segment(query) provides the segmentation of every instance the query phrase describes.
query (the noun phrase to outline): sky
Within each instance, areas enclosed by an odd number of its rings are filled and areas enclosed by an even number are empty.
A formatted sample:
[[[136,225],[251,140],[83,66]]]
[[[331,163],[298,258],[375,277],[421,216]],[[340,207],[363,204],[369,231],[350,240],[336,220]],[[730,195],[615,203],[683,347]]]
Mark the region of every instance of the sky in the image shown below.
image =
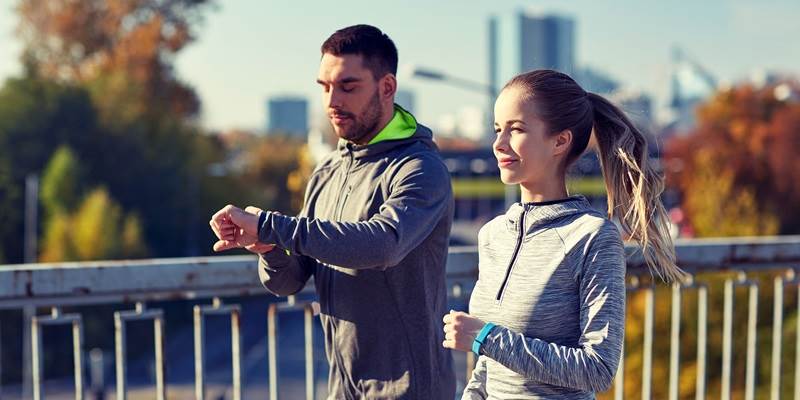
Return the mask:
[[[576,63],[602,71],[632,90],[643,91],[654,96],[658,105],[663,105],[668,93],[671,49],[677,45],[723,82],[734,82],[746,78],[757,71],[779,71],[800,75],[800,0],[719,0],[693,1],[617,0],[505,1],[455,0],[386,2],[373,0],[305,1],[241,0],[218,0],[216,9],[208,12],[204,24],[197,29],[199,39],[178,55],[176,65],[178,76],[196,88],[202,100],[201,123],[208,129],[263,129],[266,122],[266,99],[271,96],[298,95],[309,98],[313,125],[322,122],[320,91],[315,81],[319,63],[319,45],[336,29],[358,23],[368,23],[379,27],[391,37],[398,47],[400,61],[399,88],[414,91],[416,116],[420,122],[436,127],[448,115],[456,115],[465,108],[484,109],[488,101],[486,96],[442,83],[412,78],[403,73],[412,64],[446,72],[450,75],[480,82],[487,82],[487,21],[490,15],[500,15],[520,10],[556,13],[573,17],[576,23]],[[22,47],[13,32],[17,22],[12,0],[0,0],[0,81],[20,73],[19,56]]]

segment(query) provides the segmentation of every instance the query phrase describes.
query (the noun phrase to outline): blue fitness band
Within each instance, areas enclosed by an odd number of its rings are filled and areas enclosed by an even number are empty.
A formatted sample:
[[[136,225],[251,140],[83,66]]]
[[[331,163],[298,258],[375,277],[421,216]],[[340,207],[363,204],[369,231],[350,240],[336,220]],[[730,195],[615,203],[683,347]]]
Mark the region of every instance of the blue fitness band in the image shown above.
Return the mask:
[[[476,355],[480,355],[480,349],[486,338],[491,331],[496,325],[490,322],[485,324],[476,337],[473,342],[472,346],[472,350]]]

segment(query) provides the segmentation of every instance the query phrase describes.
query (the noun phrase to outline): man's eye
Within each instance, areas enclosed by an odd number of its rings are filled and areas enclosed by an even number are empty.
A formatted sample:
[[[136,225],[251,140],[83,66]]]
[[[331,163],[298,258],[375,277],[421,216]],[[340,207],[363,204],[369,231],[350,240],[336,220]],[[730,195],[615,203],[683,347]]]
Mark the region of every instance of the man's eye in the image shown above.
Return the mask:
[[[348,93],[352,92],[355,88],[356,87],[348,86],[344,86],[341,88],[343,92]]]

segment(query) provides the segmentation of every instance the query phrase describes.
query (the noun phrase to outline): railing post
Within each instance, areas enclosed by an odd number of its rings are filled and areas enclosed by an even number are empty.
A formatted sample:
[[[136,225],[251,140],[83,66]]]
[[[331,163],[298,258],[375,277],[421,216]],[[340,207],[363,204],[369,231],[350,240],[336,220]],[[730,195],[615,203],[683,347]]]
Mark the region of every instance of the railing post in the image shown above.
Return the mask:
[[[671,321],[670,349],[669,400],[678,400],[678,393],[680,377],[680,330],[681,308],[681,287],[680,283],[674,283],[671,288],[672,296],[671,308],[672,312]]]
[[[642,380],[642,399],[649,400],[652,398],[651,392],[652,386],[653,342],[654,320],[655,307],[654,300],[654,288],[651,286],[644,289],[645,297],[644,335],[643,344],[643,357]]]
[[[277,359],[278,311],[293,311],[302,310],[304,315],[305,363],[305,377],[306,399],[314,399],[316,395],[314,369],[313,330],[313,317],[319,314],[320,308],[317,302],[302,303],[298,304],[292,296],[291,300],[284,304],[273,303],[269,304],[267,319],[269,378],[269,399],[274,400],[278,399],[278,376]]]
[[[800,400],[800,318],[796,319],[795,355],[794,396],[794,400]],[[800,285],[798,285],[796,293],[796,307],[797,315],[800,316]]]
[[[614,391],[614,400],[620,400],[624,399],[625,383],[625,343],[623,339],[619,362],[615,376]],[[639,285],[639,278],[636,276],[632,276],[629,281],[629,283],[626,287],[626,298],[630,293],[639,291],[641,289]],[[627,315],[627,310],[625,310],[625,314]]]
[[[278,396],[278,392],[277,388],[278,382],[277,376],[278,372],[277,367],[277,303],[271,303],[268,309],[268,349],[269,379],[269,396],[270,400],[277,400]]]
[[[22,390],[23,398],[28,399],[33,396],[34,385],[33,378],[33,362],[32,323],[32,319],[36,314],[36,307],[30,305],[26,305],[22,307],[23,344],[22,357],[22,370],[23,385]]]
[[[617,369],[615,377],[614,392],[614,396],[615,400],[624,400],[624,393],[625,387],[624,383],[625,365],[625,344],[623,340],[621,348],[620,358]]]
[[[733,347],[732,334],[734,293],[736,287],[743,286],[748,288],[747,346],[746,353],[745,394],[745,400],[753,400],[755,396],[755,380],[757,348],[757,322],[758,288],[757,282],[747,280],[744,273],[740,273],[736,283],[731,279],[725,280],[723,338],[722,394],[722,399],[730,399],[731,391],[731,364]]]
[[[306,370],[306,400],[314,400],[316,396],[315,385],[314,366],[313,333],[313,318],[315,314],[315,309],[313,303],[305,305],[304,314],[305,346]]]
[[[748,282],[748,318],[747,351],[746,374],[745,400],[754,400],[755,396],[755,385],[757,342],[757,327],[758,295],[759,292],[757,283],[753,282]]]
[[[782,275],[774,278],[773,288],[773,317],[772,356],[770,393],[771,399],[776,400],[780,398],[781,376],[781,359],[782,337],[783,301],[784,287]]]
[[[197,400],[204,400],[205,390],[205,375],[204,366],[205,360],[204,341],[205,337],[204,320],[204,315],[212,315],[229,314],[231,318],[231,332],[232,338],[231,342],[232,346],[231,350],[232,360],[232,394],[233,400],[241,400],[241,363],[240,356],[241,352],[240,345],[240,305],[229,305],[223,306],[222,302],[218,297],[213,298],[211,306],[203,306],[197,305],[193,307],[194,317],[195,372],[195,396]]]
[[[81,316],[77,314],[62,315],[58,307],[53,307],[50,316],[34,316],[31,321],[32,363],[33,395],[34,400],[40,400],[44,397],[43,388],[43,373],[44,369],[43,360],[43,351],[41,333],[42,326],[47,325],[60,325],[69,324],[72,328],[73,357],[75,395],[75,400],[83,400],[84,396],[83,383],[83,329]]]
[[[205,362],[204,341],[204,319],[199,305],[194,305],[193,310],[194,338],[195,375],[195,400],[203,400],[205,391],[205,381],[204,366]]]
[[[672,284],[672,298],[671,307],[672,311],[671,328],[670,363],[669,398],[677,400],[680,396],[680,364],[681,336],[682,291],[692,289],[697,291],[697,317],[698,329],[697,333],[696,390],[695,396],[696,400],[705,399],[705,391],[707,328],[707,284],[695,282],[691,275],[685,282]]]
[[[114,312],[115,330],[115,342],[117,389],[117,400],[127,400],[127,353],[126,330],[126,322],[132,320],[152,320],[154,329],[154,346],[156,373],[156,400],[166,400],[166,388],[164,380],[165,368],[165,364],[163,340],[163,328],[164,324],[163,315],[163,311],[154,309],[146,310],[143,303],[137,303],[134,311]]]
[[[726,279],[724,285],[723,327],[722,347],[722,368],[721,391],[721,399],[726,400],[730,400],[731,370],[732,346],[732,329],[733,307],[733,300],[734,282],[730,279]]]
[[[697,367],[696,390],[696,400],[701,400],[705,399],[706,383],[707,325],[708,289],[706,285],[698,285],[698,328],[697,351]]]

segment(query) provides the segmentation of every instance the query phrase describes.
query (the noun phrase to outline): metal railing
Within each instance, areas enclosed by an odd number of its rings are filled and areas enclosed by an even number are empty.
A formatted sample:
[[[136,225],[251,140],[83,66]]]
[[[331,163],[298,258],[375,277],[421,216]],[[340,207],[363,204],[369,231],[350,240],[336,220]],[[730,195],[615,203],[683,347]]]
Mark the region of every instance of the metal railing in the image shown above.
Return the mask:
[[[241,298],[266,294],[258,281],[256,258],[248,256],[14,265],[0,266],[0,309],[51,308],[50,315],[37,315],[26,322],[25,334],[31,337],[30,360],[33,399],[43,399],[42,328],[54,324],[72,325],[74,364],[74,390],[76,399],[84,398],[83,318],[80,313],[62,314],[61,307],[117,303],[136,304],[134,309],[114,313],[116,388],[117,399],[126,399],[126,321],[152,321],[155,347],[156,399],[166,399],[167,385],[164,375],[165,311],[144,307],[149,302],[176,300],[196,301],[194,315],[195,398],[204,399],[206,376],[204,315],[230,315],[231,341],[232,399],[242,399],[240,309],[238,304],[223,304],[220,298],[231,297]],[[680,398],[683,293],[697,293],[696,367],[695,398],[702,399],[707,395],[708,339],[709,285],[702,280],[710,274],[724,274],[721,377],[720,394],[722,398],[731,398],[735,290],[741,286],[748,290],[745,398],[752,399],[756,394],[759,281],[749,277],[764,271],[777,271],[772,281],[773,315],[769,394],[775,399],[781,396],[781,361],[784,323],[784,288],[799,286],[793,269],[800,266],[800,236],[678,241],[676,248],[679,265],[694,275],[694,279],[668,288],[657,282],[643,266],[642,256],[628,246],[628,296],[643,296],[641,375],[626,373],[624,356],[615,379],[614,398],[627,398],[625,391],[626,380],[637,380],[642,398],[653,398],[653,364],[669,365],[668,398]],[[302,312],[305,344],[305,392],[308,399],[316,399],[313,334],[319,307],[312,301],[297,301],[294,296],[270,305],[266,308],[270,399],[278,398],[278,312]],[[448,287],[451,300],[466,301],[477,277],[477,251],[472,247],[451,248],[448,260]],[[654,337],[657,291],[670,290],[669,356],[665,359],[654,356]],[[800,400],[800,352],[795,353],[794,397]],[[462,379],[468,379],[475,358],[468,354]],[[309,297],[313,294],[313,285],[309,285],[299,294]],[[796,337],[796,348],[800,350],[800,327]],[[2,376],[0,372],[0,395],[2,391]],[[798,290],[798,308],[800,312],[800,294]]]

